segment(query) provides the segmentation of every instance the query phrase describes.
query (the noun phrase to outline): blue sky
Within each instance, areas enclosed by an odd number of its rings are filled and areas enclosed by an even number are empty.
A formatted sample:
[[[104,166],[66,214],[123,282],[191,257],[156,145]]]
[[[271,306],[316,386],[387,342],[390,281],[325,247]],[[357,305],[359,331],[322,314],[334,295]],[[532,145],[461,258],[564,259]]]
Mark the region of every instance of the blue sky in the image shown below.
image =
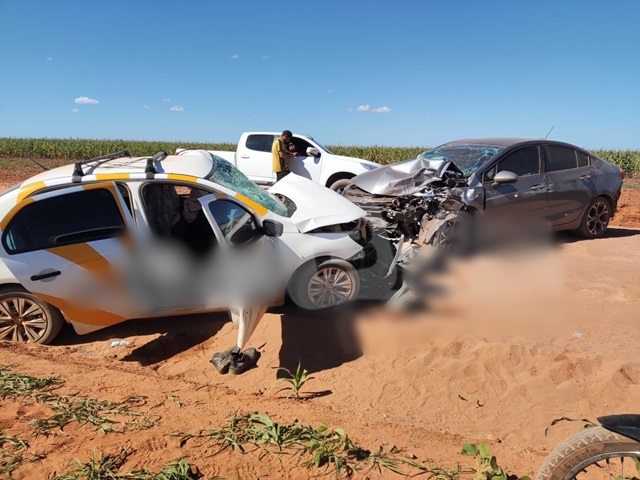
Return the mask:
[[[458,138],[490,136],[542,137],[556,124],[550,137],[590,148],[640,148],[640,0],[434,1],[248,1],[0,0],[0,136],[145,139],[199,141],[236,141],[243,131],[288,129],[309,133],[323,143],[350,145],[435,145]]]

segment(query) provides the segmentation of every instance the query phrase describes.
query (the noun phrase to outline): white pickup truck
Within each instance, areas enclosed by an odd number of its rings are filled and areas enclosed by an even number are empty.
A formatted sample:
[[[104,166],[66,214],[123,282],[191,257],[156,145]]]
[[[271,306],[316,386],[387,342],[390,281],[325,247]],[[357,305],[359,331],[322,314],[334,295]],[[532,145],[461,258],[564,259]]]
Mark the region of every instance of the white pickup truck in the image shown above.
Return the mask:
[[[333,190],[340,190],[350,183],[350,179],[355,176],[378,167],[377,163],[362,159],[336,155],[309,136],[293,134],[292,142],[299,155],[291,159],[289,163],[291,171]],[[216,151],[209,152],[221,157],[230,162],[257,184],[266,185],[271,185],[275,183],[276,177],[272,170],[272,147],[275,139],[281,133],[273,132],[244,132],[240,138],[236,152]]]

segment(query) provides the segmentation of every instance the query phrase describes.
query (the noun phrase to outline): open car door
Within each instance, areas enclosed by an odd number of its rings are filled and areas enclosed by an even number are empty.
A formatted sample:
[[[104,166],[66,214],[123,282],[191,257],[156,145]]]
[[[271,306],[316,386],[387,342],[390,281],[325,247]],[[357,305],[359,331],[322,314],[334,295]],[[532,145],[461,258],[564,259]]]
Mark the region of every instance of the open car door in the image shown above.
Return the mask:
[[[234,198],[224,195],[208,195],[200,199],[205,215],[211,224],[221,245],[218,262],[221,268],[216,269],[217,282],[225,285],[225,295],[228,300],[229,310],[233,323],[239,328],[237,346],[242,351],[266,310],[284,291],[286,278],[283,274],[276,250],[271,238],[266,235],[257,214]]]
[[[121,274],[131,242],[131,237],[135,232],[132,216],[117,187],[112,181],[93,184],[72,186],[32,196],[20,201],[9,213],[0,225],[2,232],[0,254],[4,263],[19,283],[32,294],[58,308],[81,334],[112,325],[137,316],[136,310],[129,298]]]

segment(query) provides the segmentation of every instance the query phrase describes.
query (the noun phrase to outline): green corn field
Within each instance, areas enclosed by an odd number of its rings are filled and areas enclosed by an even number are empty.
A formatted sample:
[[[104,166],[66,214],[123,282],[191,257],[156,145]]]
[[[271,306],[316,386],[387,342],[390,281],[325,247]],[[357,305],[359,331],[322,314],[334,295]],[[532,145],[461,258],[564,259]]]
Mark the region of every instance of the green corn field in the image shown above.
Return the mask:
[[[90,158],[127,149],[134,156],[151,155],[161,150],[172,153],[178,148],[234,151],[237,144],[227,143],[209,143],[115,140],[34,138],[25,139],[19,138],[0,138],[0,159],[14,159],[31,157],[35,159],[77,160]],[[429,147],[349,146],[329,146],[331,150],[337,154],[366,159],[382,164],[388,164],[413,158]],[[630,176],[640,175],[640,150],[592,150],[596,155],[619,166]],[[21,162],[15,164],[18,169]]]

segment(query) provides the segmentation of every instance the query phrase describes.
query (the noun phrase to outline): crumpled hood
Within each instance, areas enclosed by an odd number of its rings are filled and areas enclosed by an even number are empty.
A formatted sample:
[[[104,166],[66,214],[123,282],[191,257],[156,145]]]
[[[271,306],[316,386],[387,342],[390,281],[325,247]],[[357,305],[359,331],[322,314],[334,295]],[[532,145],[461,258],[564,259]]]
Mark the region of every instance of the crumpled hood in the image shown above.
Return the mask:
[[[273,194],[277,193],[287,197],[294,202],[297,208],[291,218],[300,232],[305,233],[321,227],[351,222],[365,216],[366,212],[337,193],[301,176],[291,173],[267,190]]]
[[[441,179],[443,173],[447,170],[453,170],[462,173],[453,162],[441,160],[431,160],[419,158],[413,159],[381,167],[361,174],[353,178],[352,182],[359,188],[373,194],[395,196],[408,195],[418,192],[431,182]]]

